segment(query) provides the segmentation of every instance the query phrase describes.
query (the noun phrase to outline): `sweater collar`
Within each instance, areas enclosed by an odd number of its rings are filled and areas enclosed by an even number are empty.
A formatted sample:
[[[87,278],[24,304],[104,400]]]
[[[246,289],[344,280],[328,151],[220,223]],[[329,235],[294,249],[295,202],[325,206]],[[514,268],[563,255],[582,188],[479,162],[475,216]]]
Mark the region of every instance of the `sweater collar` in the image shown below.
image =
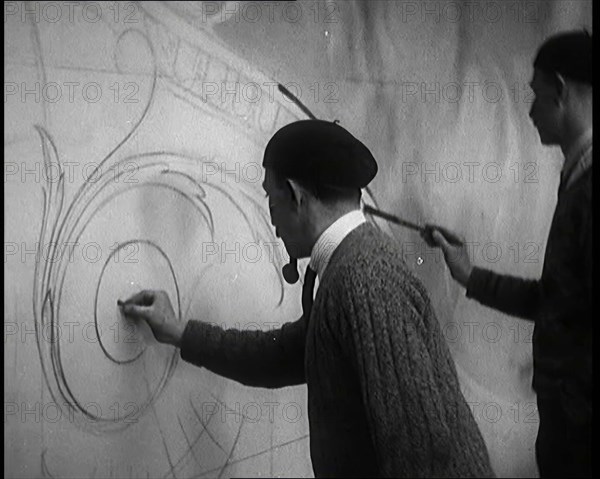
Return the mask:
[[[330,260],[334,252],[347,235],[357,227],[366,222],[363,212],[358,209],[344,215],[339,218],[322,233],[316,242],[312,250],[309,265],[313,270],[317,272],[318,278],[321,279]]]
[[[562,173],[561,174],[561,184],[565,190],[572,184],[591,166],[592,160],[592,146],[593,130],[590,128],[579,137],[569,149],[566,155]]]

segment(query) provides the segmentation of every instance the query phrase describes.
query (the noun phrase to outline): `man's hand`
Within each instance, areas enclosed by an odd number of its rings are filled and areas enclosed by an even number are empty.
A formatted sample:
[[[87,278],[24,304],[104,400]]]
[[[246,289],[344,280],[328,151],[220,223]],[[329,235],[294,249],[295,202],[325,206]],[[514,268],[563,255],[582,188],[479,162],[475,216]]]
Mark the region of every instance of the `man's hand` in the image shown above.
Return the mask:
[[[179,347],[185,326],[177,321],[174,311],[169,298],[165,291],[144,290],[123,302],[117,301],[123,313],[130,318],[136,320],[145,320],[151,329],[154,336],[158,342],[170,344]]]
[[[421,235],[428,245],[432,247],[441,247],[445,260],[450,270],[452,277],[464,287],[466,287],[473,268],[469,259],[467,248],[463,240],[453,233],[441,227],[433,225],[426,225]]]

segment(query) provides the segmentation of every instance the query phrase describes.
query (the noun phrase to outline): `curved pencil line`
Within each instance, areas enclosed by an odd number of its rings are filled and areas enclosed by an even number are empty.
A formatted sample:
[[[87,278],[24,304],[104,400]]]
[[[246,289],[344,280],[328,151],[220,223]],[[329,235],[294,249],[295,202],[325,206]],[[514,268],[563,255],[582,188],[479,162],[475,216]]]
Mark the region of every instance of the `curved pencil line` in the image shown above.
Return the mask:
[[[140,117],[134,125],[131,130],[108,154],[99,164],[94,170],[90,177],[93,177],[116,151],[124,145],[132,136],[139,127],[147,115],[153,102],[157,81],[157,69],[156,60],[151,42],[148,41],[154,62],[151,89],[148,101]],[[73,209],[78,202],[80,197],[86,192],[86,186],[90,183],[83,183],[78,190],[69,206],[65,215],[66,219],[70,216]],[[62,232],[62,228],[66,225],[63,222],[58,234],[60,236]]]
[[[191,456],[194,461],[200,466],[200,463],[193,452],[193,449],[196,442],[203,436],[204,430],[201,430],[195,439],[193,443],[190,440],[186,432],[180,417],[177,414],[177,419],[182,433],[185,439],[187,446],[186,450],[179,459],[174,465],[174,468],[178,468],[184,460],[188,452],[191,452]]]
[[[207,425],[209,423],[204,423],[204,422],[197,410],[191,399],[189,399],[189,403],[197,419],[206,431],[206,432],[208,436],[214,443],[223,453],[227,454],[226,450],[224,448],[220,443],[212,434],[208,428]],[[211,418],[213,414],[214,416],[214,411],[211,415]]]
[[[37,23],[33,21],[30,17],[26,18],[32,29],[32,41],[34,50],[35,64],[37,68],[38,77],[41,85],[47,85],[47,78],[41,45],[39,29]],[[48,113],[46,105],[46,102],[42,102],[43,121],[46,126],[48,123]],[[31,4],[36,2],[26,1],[25,4],[30,6]]]
[[[198,465],[201,466],[201,465],[193,451],[194,447],[203,436],[206,431],[207,433],[208,426],[215,415],[214,411],[208,418],[206,424],[202,423],[202,429],[199,434],[197,434],[194,440],[190,443],[189,439],[185,431],[181,422],[181,419],[177,415],[180,426],[188,444],[188,447],[184,453],[180,456],[179,460],[175,463],[174,467],[175,469],[183,467],[182,463],[188,455],[191,455]],[[168,477],[168,473],[162,477],[165,479]]]
[[[79,410],[81,413],[98,422],[112,423],[124,421],[137,413],[140,415],[149,407],[153,404],[155,400],[160,394],[166,385],[172,374],[174,364],[177,360],[177,354],[175,351],[171,357],[171,362],[167,365],[158,385],[145,403],[140,406],[139,409],[119,420],[109,419],[90,413],[74,396],[66,378],[60,357],[59,342],[58,341],[50,343],[57,345],[50,350],[55,353],[51,355],[55,373],[62,381],[58,382],[60,388],[64,387],[72,401],[68,405]],[[163,255],[171,271],[173,277],[177,302],[177,308],[179,319],[181,321],[181,304],[180,293],[175,273],[171,263],[166,254],[158,245],[148,240],[141,239],[137,240],[132,240],[128,243],[137,242],[145,243],[155,248]],[[125,424],[121,429],[129,427],[134,422],[130,422]],[[64,393],[62,397],[67,397]]]
[[[125,247],[135,242],[135,241],[129,241],[119,245],[119,247],[112,251],[103,265],[97,285],[94,300],[94,325],[99,345],[106,357],[113,362],[120,365],[130,364],[138,359],[145,351],[145,347],[136,355],[132,358],[127,360],[118,360],[111,355],[105,347],[101,337],[100,329],[99,329],[97,313],[98,307],[98,301],[100,288],[105,271],[108,265],[114,256],[116,254]]]
[[[62,172],[57,148],[49,134],[44,128],[34,124],[34,127],[40,136],[42,144],[44,163],[46,167],[55,163],[61,173],[59,177],[58,187],[56,192],[53,190],[55,189],[49,178],[45,178],[48,185],[49,196],[48,199],[48,220],[51,216],[57,220],[60,216],[62,211],[64,198],[64,172]],[[54,258],[55,251],[58,246],[58,241],[53,242],[56,233],[57,221],[55,221],[50,234],[49,243],[49,258]],[[57,211],[50,212],[54,205],[52,199],[53,193],[60,194]],[[43,283],[48,281],[48,267],[49,261],[45,261],[42,279]],[[40,241],[38,248],[38,253],[43,255],[43,241]],[[49,142],[50,150],[48,147]]]
[[[173,463],[169,451],[165,437],[165,435],[160,424],[154,403],[150,406],[154,414],[155,421],[158,428],[165,451],[170,468],[170,470],[173,474],[173,478],[177,479],[177,476],[175,474]],[[144,377],[149,394],[150,392],[150,386],[145,375]]]
[[[230,464],[231,458],[239,440],[240,434],[245,422],[245,417],[243,416],[235,438],[229,454],[226,461],[222,467],[218,476],[218,479],[222,477],[223,473],[225,470]]]
[[[158,187],[170,190],[178,194],[191,203],[198,211],[201,216],[206,220],[202,211],[193,201],[190,196],[169,185],[160,183],[144,183],[138,185],[132,186],[129,190],[125,190],[114,193],[102,201],[91,214],[80,230],[78,235],[75,239],[74,243],[77,244],[81,236],[87,227],[89,223],[93,220],[95,215],[110,202],[114,201],[116,197],[129,192],[133,189],[151,187]],[[61,298],[68,265],[68,263],[62,270],[59,282],[57,307],[60,309],[60,300]]]
[[[50,473],[46,460],[47,449],[45,446],[41,454],[41,470],[43,477],[47,477],[53,479],[56,477],[54,475]]]
[[[267,453],[277,448],[286,446],[300,441],[309,438],[308,434],[296,438],[282,443],[275,444],[271,447],[249,455],[230,461],[228,465],[231,465],[239,463]],[[198,477],[215,472],[221,469],[220,467],[208,470],[202,471],[198,476]]]

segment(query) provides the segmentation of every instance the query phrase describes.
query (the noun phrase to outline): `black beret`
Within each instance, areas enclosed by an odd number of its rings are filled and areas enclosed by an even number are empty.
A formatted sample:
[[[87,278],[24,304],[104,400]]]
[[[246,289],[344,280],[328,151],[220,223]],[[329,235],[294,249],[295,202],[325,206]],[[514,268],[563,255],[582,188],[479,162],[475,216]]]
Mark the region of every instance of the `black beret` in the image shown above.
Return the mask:
[[[336,123],[322,120],[311,119],[298,121],[287,125],[278,130],[268,143],[264,153],[263,166],[272,169],[284,177],[326,186],[345,188],[364,188],[375,176],[378,169],[376,161],[368,148],[345,129]]]
[[[592,37],[587,31],[572,31],[558,34],[549,38],[540,48],[534,62],[534,67],[550,73],[558,73],[569,79],[592,84]]]

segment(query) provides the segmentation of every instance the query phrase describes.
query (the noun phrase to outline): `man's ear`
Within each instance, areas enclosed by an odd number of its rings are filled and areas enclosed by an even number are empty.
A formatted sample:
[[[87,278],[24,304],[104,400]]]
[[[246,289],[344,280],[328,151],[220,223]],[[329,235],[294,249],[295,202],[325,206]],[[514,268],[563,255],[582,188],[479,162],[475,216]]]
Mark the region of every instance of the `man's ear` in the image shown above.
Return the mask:
[[[286,179],[288,186],[291,191],[292,197],[298,207],[304,204],[306,200],[306,191],[296,180],[292,179]]]
[[[554,81],[557,93],[555,100],[557,104],[563,101],[567,92],[566,81],[562,74],[558,73],[554,73]]]

